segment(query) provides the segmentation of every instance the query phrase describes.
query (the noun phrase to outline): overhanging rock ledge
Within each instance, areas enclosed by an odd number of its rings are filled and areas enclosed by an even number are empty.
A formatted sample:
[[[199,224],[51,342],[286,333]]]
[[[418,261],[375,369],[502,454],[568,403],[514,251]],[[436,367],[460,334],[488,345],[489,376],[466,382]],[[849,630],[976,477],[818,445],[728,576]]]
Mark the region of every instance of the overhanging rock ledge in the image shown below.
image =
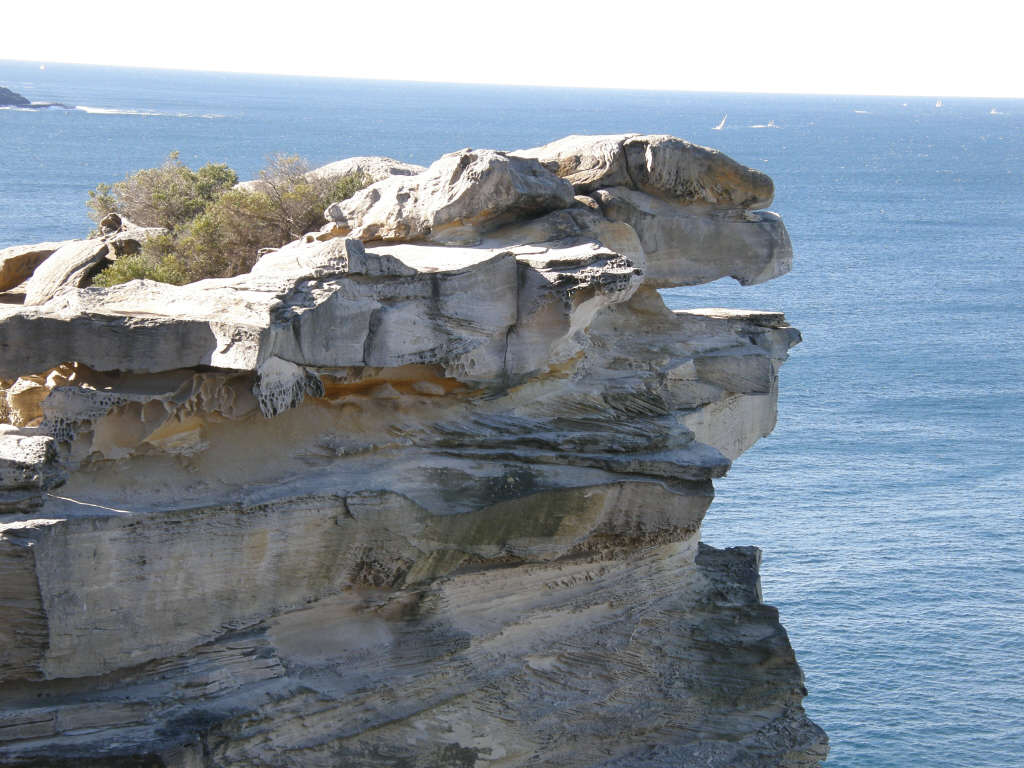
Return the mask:
[[[761,603],[757,548],[714,549],[698,542],[716,477],[775,425],[779,368],[800,336],[779,313],[667,308],[656,289],[730,277],[751,285],[788,273],[793,251],[781,218],[764,210],[775,195],[771,179],[718,153],[669,136],[575,136],[522,152],[462,149],[423,169],[376,157],[348,164],[384,169],[374,185],[328,208],[326,227],[263,257],[250,274],[180,286],[138,281],[106,289],[88,286],[124,228],[95,239],[11,250],[26,301],[0,305],[0,764],[16,766],[397,766],[812,767],[827,756],[827,736],[803,713],[803,676],[775,609]]]

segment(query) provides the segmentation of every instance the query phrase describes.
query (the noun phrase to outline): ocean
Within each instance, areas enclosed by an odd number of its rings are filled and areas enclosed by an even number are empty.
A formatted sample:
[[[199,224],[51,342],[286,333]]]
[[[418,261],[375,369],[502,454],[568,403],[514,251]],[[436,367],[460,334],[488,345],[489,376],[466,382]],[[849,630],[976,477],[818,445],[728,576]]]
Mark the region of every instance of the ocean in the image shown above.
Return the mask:
[[[764,551],[762,574],[765,601],[777,605],[807,677],[806,709],[830,735],[835,768],[1011,768],[1024,762],[1024,217],[1024,100],[848,97],[594,90],[392,82],[147,70],[0,61],[0,83],[34,100],[82,105],[77,110],[0,110],[0,246],[84,236],[91,226],[84,203],[89,189],[159,163],[174,149],[191,166],[224,161],[248,179],[275,153],[299,154],[315,165],[355,155],[384,155],[421,165],[462,147],[511,149],[535,146],[572,133],[670,133],[717,149],[775,178],[777,210],[788,224],[797,257],[791,275],[746,289],[731,281],[663,292],[672,308],[719,306],[783,311],[805,338],[781,373],[780,419],[776,431],[735,462],[708,514],[702,537],[714,546],[755,545]]]

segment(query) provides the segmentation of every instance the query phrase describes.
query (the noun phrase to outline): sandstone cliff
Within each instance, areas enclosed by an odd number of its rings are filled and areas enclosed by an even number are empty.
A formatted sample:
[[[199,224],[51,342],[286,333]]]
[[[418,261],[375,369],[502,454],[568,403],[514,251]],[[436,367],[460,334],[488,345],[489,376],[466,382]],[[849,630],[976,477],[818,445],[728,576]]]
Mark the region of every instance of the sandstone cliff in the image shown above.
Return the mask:
[[[671,136],[576,137],[515,153],[462,150],[429,166],[379,174],[380,181],[326,211],[326,227],[263,257],[250,274],[180,286],[138,281],[107,289],[88,287],[94,273],[143,233],[120,224],[94,239],[15,250],[25,303],[0,303],[0,733],[0,763],[5,765],[188,766],[815,766],[827,755],[827,737],[802,711],[803,678],[776,610],[761,602],[756,548],[714,549],[699,543],[700,523],[713,497],[713,480],[775,424],[779,368],[800,336],[779,313],[667,309],[655,288],[691,285],[728,276],[750,285],[787,273],[793,253],[780,217],[765,211],[775,193],[769,177]]]

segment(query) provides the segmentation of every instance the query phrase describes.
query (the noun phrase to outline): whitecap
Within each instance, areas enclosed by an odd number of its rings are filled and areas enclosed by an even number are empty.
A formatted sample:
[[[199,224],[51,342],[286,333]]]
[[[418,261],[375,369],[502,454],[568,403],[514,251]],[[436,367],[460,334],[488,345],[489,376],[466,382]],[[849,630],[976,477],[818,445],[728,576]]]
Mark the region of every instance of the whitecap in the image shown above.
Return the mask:
[[[82,106],[76,106],[75,109],[89,114],[110,115],[156,116],[175,117],[182,118],[211,119],[222,118],[226,115],[216,114],[168,113],[143,110],[121,109],[116,109]]]
[[[137,110],[122,110],[81,106],[76,106],[75,109],[91,114],[129,115],[154,116],[159,116],[163,113]]]
[[[9,110],[31,112],[39,112],[56,110],[59,111],[64,111],[68,109],[68,107],[56,106],[40,106],[28,107],[12,105],[0,106],[0,109]]]

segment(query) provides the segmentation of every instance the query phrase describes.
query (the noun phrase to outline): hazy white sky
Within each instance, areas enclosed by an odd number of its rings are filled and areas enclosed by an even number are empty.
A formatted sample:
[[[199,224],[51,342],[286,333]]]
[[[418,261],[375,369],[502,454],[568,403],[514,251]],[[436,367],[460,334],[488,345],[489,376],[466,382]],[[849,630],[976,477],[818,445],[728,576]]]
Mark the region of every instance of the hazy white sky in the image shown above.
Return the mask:
[[[1024,97],[1024,2],[917,2],[862,0],[689,2],[685,0],[629,0],[625,2],[541,0],[496,3],[438,0],[431,2],[314,2],[290,0],[257,3],[181,0],[172,3],[108,0],[100,4],[54,0],[36,3],[4,3],[0,10],[0,59],[367,78],[544,85],[730,91]]]

